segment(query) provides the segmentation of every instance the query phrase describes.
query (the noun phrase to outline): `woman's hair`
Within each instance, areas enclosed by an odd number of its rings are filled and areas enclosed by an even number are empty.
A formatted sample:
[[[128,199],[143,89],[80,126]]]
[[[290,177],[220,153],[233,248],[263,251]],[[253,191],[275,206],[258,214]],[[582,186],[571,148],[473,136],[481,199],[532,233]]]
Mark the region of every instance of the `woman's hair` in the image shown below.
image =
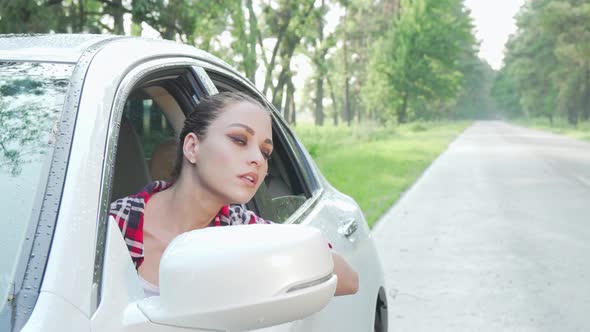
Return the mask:
[[[203,98],[195,107],[193,111],[189,113],[184,122],[183,128],[179,136],[176,158],[173,170],[171,175],[172,181],[176,181],[180,175],[184,158],[183,145],[185,137],[190,133],[194,133],[200,141],[204,139],[207,134],[208,129],[210,125],[228,106],[242,102],[247,102],[258,106],[264,110],[268,110],[262,103],[250,96],[241,92],[223,92]]]

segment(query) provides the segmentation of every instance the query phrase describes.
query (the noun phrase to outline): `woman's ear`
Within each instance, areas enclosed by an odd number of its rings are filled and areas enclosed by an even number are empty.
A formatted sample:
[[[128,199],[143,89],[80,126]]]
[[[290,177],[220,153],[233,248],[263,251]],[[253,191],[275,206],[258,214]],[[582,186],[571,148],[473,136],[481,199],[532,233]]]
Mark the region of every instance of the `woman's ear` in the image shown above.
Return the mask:
[[[186,158],[191,164],[195,164],[197,160],[198,154],[199,140],[195,133],[189,133],[185,136],[183,144],[183,153]]]

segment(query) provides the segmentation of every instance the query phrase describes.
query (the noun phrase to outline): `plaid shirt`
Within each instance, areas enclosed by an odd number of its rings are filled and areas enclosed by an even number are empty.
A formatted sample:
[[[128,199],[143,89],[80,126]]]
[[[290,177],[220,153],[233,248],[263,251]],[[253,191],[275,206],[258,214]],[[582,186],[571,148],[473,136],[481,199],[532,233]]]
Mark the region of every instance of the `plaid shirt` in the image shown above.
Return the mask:
[[[143,233],[144,215],[144,210],[146,205],[153,194],[171,187],[171,183],[167,183],[163,181],[157,181],[147,185],[141,192],[117,200],[111,203],[109,214],[113,217],[122,233],[132,259],[137,269],[142,264],[144,257]],[[245,209],[240,205],[225,205],[219,212],[212,221],[209,226],[224,226],[250,224],[269,224],[272,223],[257,216],[254,212]]]

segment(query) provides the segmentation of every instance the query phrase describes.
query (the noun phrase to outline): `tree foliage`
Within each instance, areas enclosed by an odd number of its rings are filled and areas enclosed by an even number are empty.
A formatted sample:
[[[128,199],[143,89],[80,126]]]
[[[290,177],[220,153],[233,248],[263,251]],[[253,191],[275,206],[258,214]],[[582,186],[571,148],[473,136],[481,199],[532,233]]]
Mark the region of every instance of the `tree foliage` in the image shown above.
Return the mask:
[[[472,22],[461,0],[406,0],[402,0],[399,14],[386,34],[375,42],[369,63],[368,76],[370,80],[363,90],[363,99],[370,108],[380,113],[387,112],[394,112],[396,121],[400,123],[406,122],[411,118],[428,118],[445,116],[460,94],[464,83],[464,71],[470,69],[461,62],[467,60],[471,61],[475,58],[476,44],[472,31]]]
[[[455,118],[480,118],[489,116],[492,109],[488,96],[495,73],[476,56],[477,48],[471,20],[462,0],[304,0],[300,1],[278,0],[217,0],[213,1],[177,0],[0,0],[0,33],[60,32],[103,33],[141,35],[147,31],[154,31],[163,38],[193,45],[219,56],[242,72],[263,91],[289,122],[296,122],[296,110],[309,110],[318,126],[330,117],[333,123],[359,121],[368,118],[384,123],[393,122],[400,123],[416,119]],[[306,57],[311,67],[303,93],[298,101],[294,79],[297,74],[293,59]],[[584,50],[568,47],[568,37],[554,38],[561,45],[555,61],[573,63]],[[581,95],[575,84],[585,79],[580,76],[559,81],[564,87],[555,99]],[[511,73],[524,65],[505,71],[503,76],[518,85],[524,84]],[[543,29],[564,25],[560,20],[546,20]],[[565,74],[554,72],[555,82]],[[582,17],[567,17],[568,24]],[[568,11],[567,7],[556,7],[556,11]],[[572,34],[579,31],[572,25]],[[497,93],[506,89],[495,87]]]
[[[586,121],[590,116],[590,2],[578,0],[530,0],[521,10],[517,19],[518,30],[508,43],[505,65],[494,86],[494,98],[507,114],[512,115],[519,114],[521,109],[524,115],[548,117],[551,121],[557,116],[566,116],[570,124],[577,124],[579,120]]]

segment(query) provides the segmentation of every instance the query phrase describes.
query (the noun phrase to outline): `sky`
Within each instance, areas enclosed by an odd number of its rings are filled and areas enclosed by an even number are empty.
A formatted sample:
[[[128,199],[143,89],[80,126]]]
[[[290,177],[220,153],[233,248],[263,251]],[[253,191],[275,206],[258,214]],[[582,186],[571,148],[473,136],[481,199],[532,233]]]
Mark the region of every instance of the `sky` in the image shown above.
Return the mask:
[[[504,46],[510,34],[514,33],[516,29],[514,18],[521,6],[524,4],[525,0],[465,0],[465,6],[471,10],[471,16],[473,17],[476,30],[476,37],[481,42],[479,56],[487,61],[493,69],[498,69],[501,67],[504,54]]]

